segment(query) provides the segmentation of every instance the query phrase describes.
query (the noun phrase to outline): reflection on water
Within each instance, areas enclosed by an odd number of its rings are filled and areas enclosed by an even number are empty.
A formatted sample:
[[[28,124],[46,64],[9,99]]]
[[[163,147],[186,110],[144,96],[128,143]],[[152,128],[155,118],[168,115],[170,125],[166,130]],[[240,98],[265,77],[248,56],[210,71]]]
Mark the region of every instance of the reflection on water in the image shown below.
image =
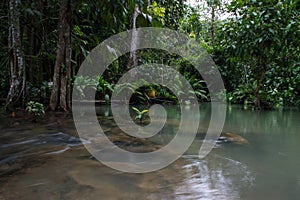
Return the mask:
[[[186,164],[183,168],[186,173],[186,178],[181,182],[179,186],[176,190],[176,194],[179,195],[177,199],[212,199],[212,197],[216,199],[239,199],[241,195],[241,188],[250,188],[254,181],[254,177],[249,170],[246,165],[234,160],[214,155],[213,156],[209,156],[204,160],[199,160],[196,158],[189,158],[189,156],[185,156],[192,160],[191,164]]]
[[[144,174],[138,174],[122,173],[111,169],[103,165],[93,158],[85,149],[78,137],[70,115],[54,117],[52,113],[37,124],[32,124],[21,118],[17,120],[20,125],[9,127],[10,121],[6,119],[1,119],[0,136],[0,199],[16,200],[43,199],[155,199],[298,199],[300,192],[300,142],[299,127],[300,112],[296,109],[288,109],[273,111],[257,111],[243,110],[239,107],[230,107],[227,114],[227,118],[224,130],[237,133],[246,138],[250,143],[249,145],[219,144],[204,160],[197,157],[203,135],[199,134],[186,154],[169,166],[161,170]],[[180,113],[177,107],[167,107],[168,115],[168,121],[161,133],[149,140],[138,141],[128,137],[115,125],[109,109],[105,106],[96,108],[100,122],[109,138],[116,144],[125,149],[137,152],[143,152],[152,151],[171,141],[178,128]],[[209,105],[201,105],[201,110],[199,133],[205,132],[209,124],[210,110]]]

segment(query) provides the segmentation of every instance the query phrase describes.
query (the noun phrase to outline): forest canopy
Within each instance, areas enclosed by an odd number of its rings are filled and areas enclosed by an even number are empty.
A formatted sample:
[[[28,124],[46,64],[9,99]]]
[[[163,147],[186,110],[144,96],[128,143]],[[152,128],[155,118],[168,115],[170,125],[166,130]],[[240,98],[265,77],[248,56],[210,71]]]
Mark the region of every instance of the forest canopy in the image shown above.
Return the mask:
[[[300,21],[299,16],[300,4],[298,0],[281,1],[277,0],[234,0],[230,1],[214,0],[201,0],[191,5],[184,0],[81,0],[38,0],[34,1],[22,0],[5,0],[0,3],[1,48],[0,53],[0,95],[1,103],[4,109],[17,106],[24,106],[30,101],[38,101],[53,110],[63,110],[67,112],[70,108],[72,87],[75,83],[77,89],[84,95],[84,90],[89,87],[93,87],[96,91],[96,99],[108,101],[114,89],[114,85],[125,72],[135,66],[147,63],[163,63],[172,66],[187,78],[195,91],[199,101],[209,101],[209,94],[205,83],[199,74],[195,74],[195,68],[183,58],[162,51],[144,50],[129,53],[119,58],[107,69],[103,75],[92,80],[87,77],[75,77],[81,64],[92,49],[109,37],[121,32],[142,27],[165,27],[184,33],[199,42],[213,58],[219,69],[225,84],[228,102],[249,105],[258,108],[288,106],[300,106]],[[153,98],[158,97],[169,102],[176,103],[176,98],[173,93],[163,86],[146,84],[136,91],[133,98],[134,103],[148,103]]]

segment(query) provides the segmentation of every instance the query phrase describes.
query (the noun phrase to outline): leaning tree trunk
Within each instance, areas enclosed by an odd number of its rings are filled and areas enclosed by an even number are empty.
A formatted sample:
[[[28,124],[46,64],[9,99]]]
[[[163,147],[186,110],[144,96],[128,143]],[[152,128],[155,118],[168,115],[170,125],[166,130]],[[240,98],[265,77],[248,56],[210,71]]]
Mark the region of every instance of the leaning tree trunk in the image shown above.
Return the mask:
[[[71,0],[61,0],[60,6],[60,10],[58,26],[58,34],[59,32],[58,41],[58,47],[56,57],[55,66],[54,66],[53,87],[50,99],[50,105],[51,110],[60,110],[67,111],[70,107],[70,95],[71,89],[70,85],[71,67]]]
[[[137,48],[138,38],[138,33],[136,29],[136,24],[137,18],[140,12],[139,7],[136,3],[135,7],[132,20],[133,20],[132,30],[131,47],[129,59],[127,66],[128,70],[129,69],[133,66],[136,67],[138,63],[137,63],[136,46]]]
[[[9,28],[8,44],[9,50],[9,64],[10,86],[6,102],[8,106],[8,104],[12,104],[12,105],[20,103],[21,99],[24,107],[26,90],[25,85],[25,66],[20,33],[20,23],[19,19],[20,17],[19,6],[20,0],[9,0],[8,4],[9,14],[8,18]]]

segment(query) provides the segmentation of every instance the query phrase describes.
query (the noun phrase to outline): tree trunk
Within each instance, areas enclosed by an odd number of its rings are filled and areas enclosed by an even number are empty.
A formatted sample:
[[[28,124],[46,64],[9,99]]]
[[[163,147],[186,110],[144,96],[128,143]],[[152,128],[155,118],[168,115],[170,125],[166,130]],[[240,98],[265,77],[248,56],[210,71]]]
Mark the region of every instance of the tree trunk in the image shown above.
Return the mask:
[[[254,106],[256,109],[260,109],[261,107],[260,93],[260,89],[261,81],[258,79],[257,78],[255,93],[254,102]]]
[[[262,102],[262,98],[260,93],[262,89],[263,83],[264,78],[266,70],[266,60],[265,53],[263,53],[268,51],[268,49],[266,49],[264,44],[262,44],[261,47],[261,54],[259,58],[258,59],[258,69],[256,73],[256,85],[255,94],[254,105],[256,109],[261,109],[263,103],[265,104],[266,102]]]
[[[10,83],[10,88],[7,97],[6,103],[14,105],[20,103],[20,97],[24,107],[25,101],[26,90],[25,85],[26,77],[24,59],[22,48],[21,38],[20,33],[20,25],[19,16],[20,18],[19,6],[20,0],[9,0],[8,4],[9,14],[8,20],[9,24],[9,30],[8,43],[9,51]]]
[[[133,22],[132,31],[131,48],[129,60],[127,66],[128,70],[129,69],[133,66],[137,66],[138,63],[137,62],[136,50],[135,50],[137,46],[138,40],[138,32],[136,30],[136,21],[139,14],[140,12],[139,7],[136,3],[133,15]]]
[[[212,45],[214,45],[215,37],[215,29],[214,25],[215,21],[215,6],[214,3],[211,7],[212,10],[211,15],[211,28],[210,26],[211,32],[211,39]]]
[[[53,83],[53,88],[51,94],[50,101],[50,105],[51,110],[60,110],[67,111],[70,107],[70,95],[71,89],[70,85],[71,67],[71,10],[72,12],[71,5],[71,0],[61,0],[60,6],[60,10],[58,26],[58,34],[59,32],[58,41],[58,47],[57,51],[55,64],[54,68]]]

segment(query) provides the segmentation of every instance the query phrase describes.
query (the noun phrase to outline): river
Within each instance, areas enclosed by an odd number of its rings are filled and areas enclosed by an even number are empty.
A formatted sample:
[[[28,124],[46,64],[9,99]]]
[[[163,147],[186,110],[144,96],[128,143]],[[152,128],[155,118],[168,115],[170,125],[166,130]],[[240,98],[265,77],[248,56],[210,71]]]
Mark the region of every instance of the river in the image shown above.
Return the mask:
[[[104,165],[96,159],[88,152],[83,144],[89,141],[79,140],[71,114],[49,113],[35,123],[30,122],[29,117],[0,118],[0,200],[5,200],[76,199],[80,200],[87,199],[91,200],[108,199],[213,199],[257,199],[299,199],[300,193],[300,110],[296,108],[288,108],[263,111],[245,110],[240,106],[228,106],[226,119],[223,131],[235,133],[245,138],[250,144],[217,143],[209,155],[199,160],[198,153],[203,137],[203,133],[207,129],[210,118],[210,106],[204,103],[200,108],[200,117],[199,132],[190,148],[175,162],[160,170],[142,174],[136,174],[121,172],[110,168]],[[162,143],[167,143],[172,140],[180,122],[180,109],[176,106],[166,106],[168,117],[167,123],[161,132],[149,142],[142,142],[126,138],[125,134],[116,126],[108,106],[99,106],[97,110],[99,121],[109,138],[122,148],[137,152],[147,152],[155,150],[161,147]]]

